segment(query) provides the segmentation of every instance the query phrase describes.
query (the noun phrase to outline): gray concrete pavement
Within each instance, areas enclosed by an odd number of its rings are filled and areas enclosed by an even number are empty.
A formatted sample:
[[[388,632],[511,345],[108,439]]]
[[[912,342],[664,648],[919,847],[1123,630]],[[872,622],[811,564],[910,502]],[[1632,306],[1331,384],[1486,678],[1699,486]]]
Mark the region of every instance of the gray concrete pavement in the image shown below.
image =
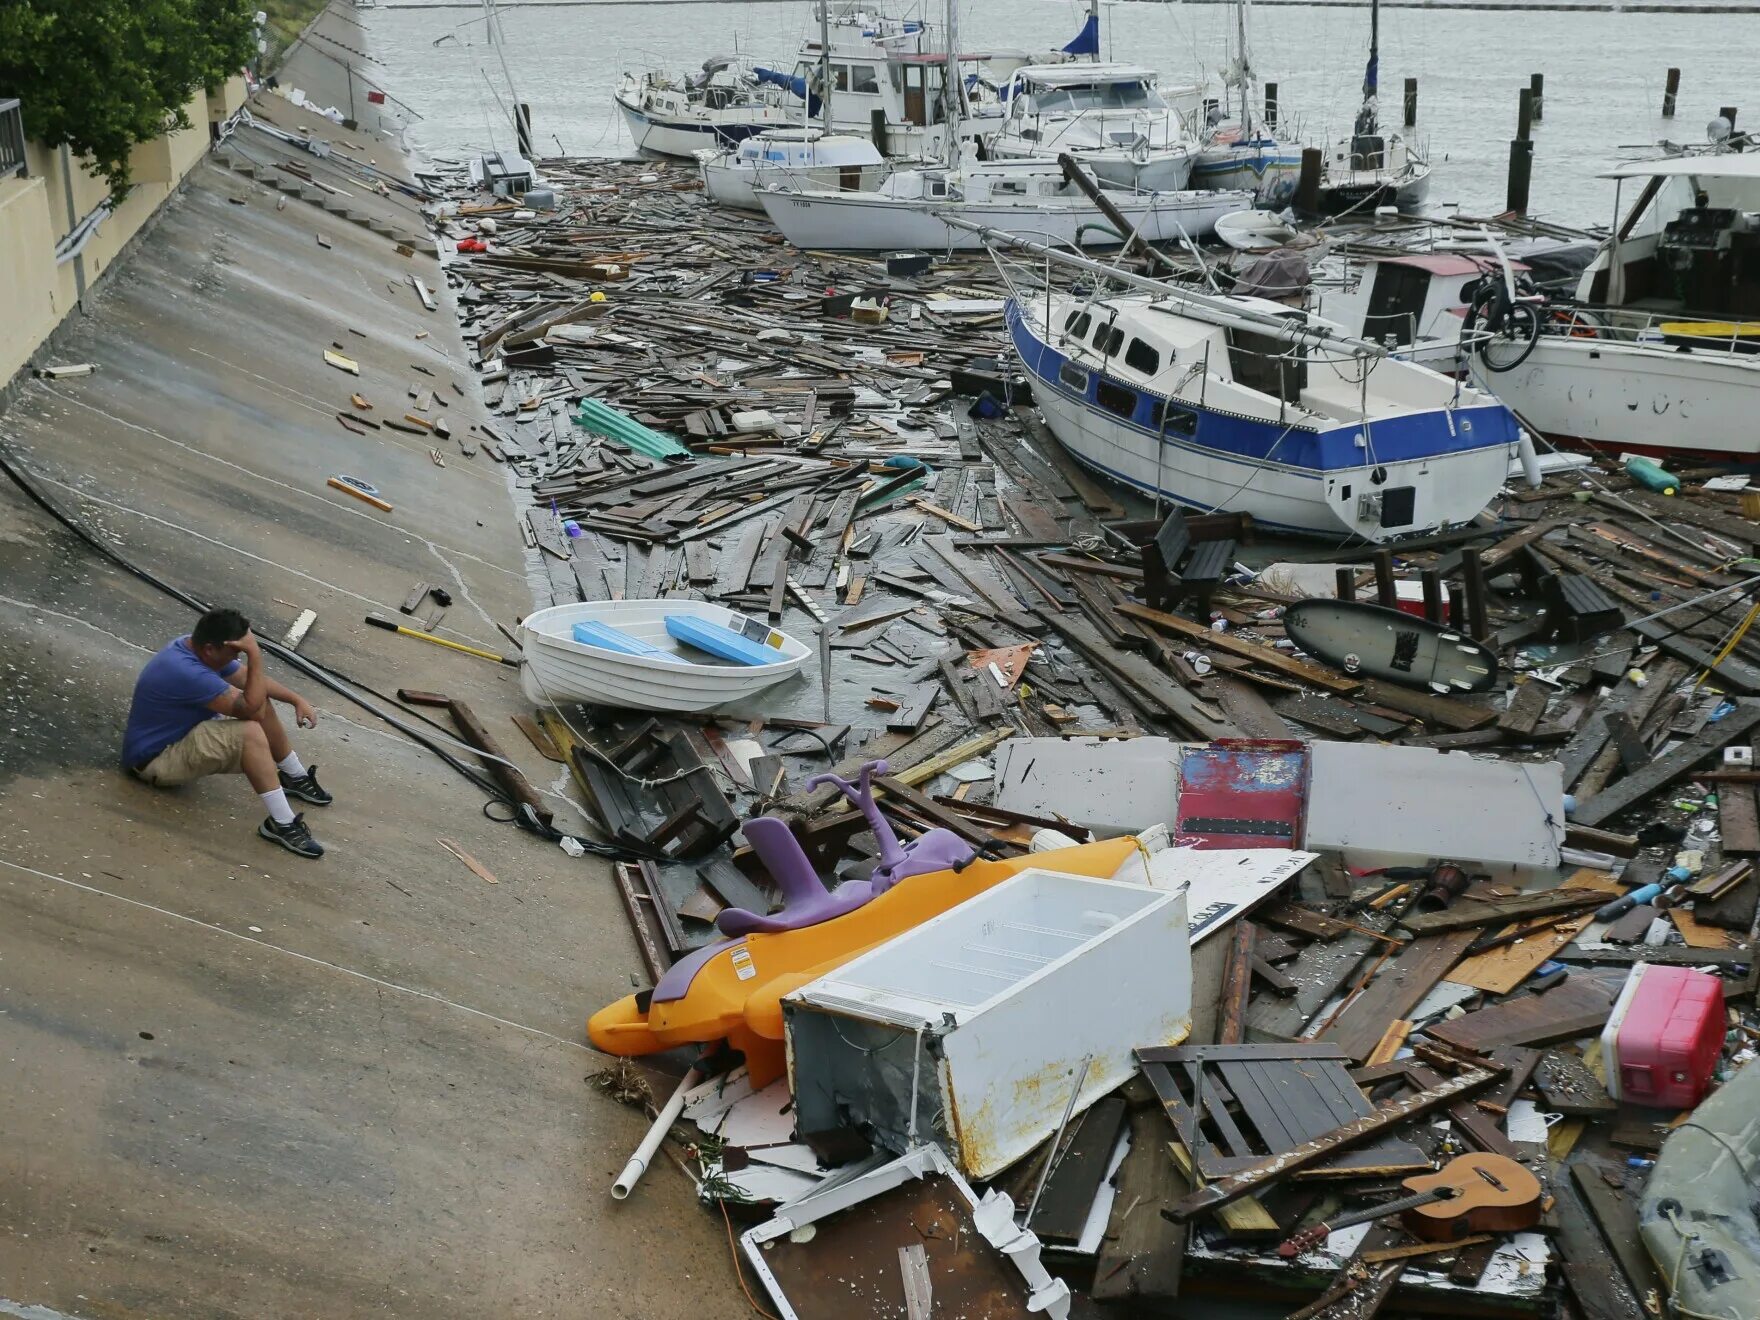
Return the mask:
[[[580,1045],[584,1015],[628,988],[640,965],[605,869],[484,818],[481,794],[433,757],[367,714],[283,669],[271,671],[315,700],[324,718],[295,742],[339,800],[309,817],[329,856],[307,863],[254,837],[262,807],[240,778],[158,793],[119,774],[116,753],[134,675],[151,651],[190,626],[187,609],[102,560],[0,480],[0,1297],[84,1317],[563,1315],[676,1317],[743,1312],[721,1222],[696,1207],[687,1180],[663,1164],[630,1202],[614,1208],[605,1190],[644,1126],[584,1080],[602,1061]],[[385,690],[406,684],[468,699],[537,784],[565,794],[567,781],[517,734],[507,716],[525,708],[514,671],[363,626],[421,579],[452,590],[443,633],[491,649],[529,604],[524,553],[503,471],[451,448],[441,468],[415,436],[349,434],[333,417],[356,390],[396,416],[412,383],[444,393],[456,432],[475,416],[476,396],[450,303],[425,313],[405,274],[442,286],[433,260],[399,256],[381,235],[208,161],[54,359],[97,363],[95,376],[27,386],[0,420],[0,437],[51,498],[162,578],[280,631],[308,606],[320,617],[302,652]],[[396,508],[385,515],[324,486],[342,471],[376,483]],[[485,863],[500,883],[484,883],[440,847],[444,836]],[[332,343],[362,366],[359,379],[324,365]],[[365,197],[360,207],[408,221],[406,202]],[[274,159],[261,134],[235,145]],[[283,128],[300,112],[268,106]]]

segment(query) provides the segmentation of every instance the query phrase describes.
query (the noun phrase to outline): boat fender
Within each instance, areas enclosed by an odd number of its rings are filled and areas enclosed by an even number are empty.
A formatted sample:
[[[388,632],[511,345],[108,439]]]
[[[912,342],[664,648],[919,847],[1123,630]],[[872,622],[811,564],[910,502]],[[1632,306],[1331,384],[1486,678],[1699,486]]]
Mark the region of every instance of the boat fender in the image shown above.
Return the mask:
[[[1522,429],[1518,446],[1518,457],[1520,461],[1524,478],[1530,489],[1538,489],[1544,480],[1533,437],[1527,430]]]
[[[1626,461],[1624,469],[1628,476],[1651,491],[1667,496],[1675,495],[1680,487],[1680,479],[1649,459],[1641,456],[1633,456]]]

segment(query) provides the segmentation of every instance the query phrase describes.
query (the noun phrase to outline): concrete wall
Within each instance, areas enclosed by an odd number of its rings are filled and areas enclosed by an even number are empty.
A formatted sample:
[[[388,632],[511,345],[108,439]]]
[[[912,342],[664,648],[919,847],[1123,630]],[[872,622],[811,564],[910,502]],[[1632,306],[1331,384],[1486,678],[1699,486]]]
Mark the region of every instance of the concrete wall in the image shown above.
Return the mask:
[[[136,148],[130,158],[134,187],[88,242],[78,259],[56,264],[54,247],[109,194],[106,183],[83,161],[33,141],[26,144],[27,177],[0,182],[0,303],[8,312],[0,318],[0,388],[10,380],[77,304],[81,279],[88,290],[175,191],[205,153],[210,139],[209,124],[225,118],[243,102],[243,80],[234,78],[212,97],[198,92],[184,108],[193,127],[163,135]]]
[[[0,180],[0,303],[6,310],[0,317],[0,387],[21,366],[45,335],[58,323],[56,276],[52,255],[55,233],[45,182],[40,176]]]

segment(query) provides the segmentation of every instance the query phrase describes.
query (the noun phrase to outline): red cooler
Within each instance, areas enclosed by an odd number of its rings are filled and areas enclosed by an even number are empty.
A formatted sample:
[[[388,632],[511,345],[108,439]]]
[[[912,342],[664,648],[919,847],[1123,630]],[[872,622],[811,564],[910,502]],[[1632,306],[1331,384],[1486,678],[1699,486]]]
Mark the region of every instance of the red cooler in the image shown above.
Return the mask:
[[[1697,1105],[1707,1093],[1725,1036],[1721,978],[1687,968],[1638,963],[1632,969],[1602,1034],[1602,1054],[1610,1096],[1625,1102],[1666,1109],[1686,1109]]]

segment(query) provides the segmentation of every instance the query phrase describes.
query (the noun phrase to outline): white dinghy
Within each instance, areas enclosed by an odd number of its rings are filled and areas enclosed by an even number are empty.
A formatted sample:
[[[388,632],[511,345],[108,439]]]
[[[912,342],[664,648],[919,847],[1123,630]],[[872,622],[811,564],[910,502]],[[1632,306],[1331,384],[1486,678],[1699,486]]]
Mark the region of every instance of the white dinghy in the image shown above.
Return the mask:
[[[759,620],[708,602],[680,599],[591,602],[556,606],[527,615],[519,632],[525,658],[521,682],[526,696],[541,707],[580,703],[669,712],[700,712],[748,697],[798,673],[811,653],[806,645]]]

